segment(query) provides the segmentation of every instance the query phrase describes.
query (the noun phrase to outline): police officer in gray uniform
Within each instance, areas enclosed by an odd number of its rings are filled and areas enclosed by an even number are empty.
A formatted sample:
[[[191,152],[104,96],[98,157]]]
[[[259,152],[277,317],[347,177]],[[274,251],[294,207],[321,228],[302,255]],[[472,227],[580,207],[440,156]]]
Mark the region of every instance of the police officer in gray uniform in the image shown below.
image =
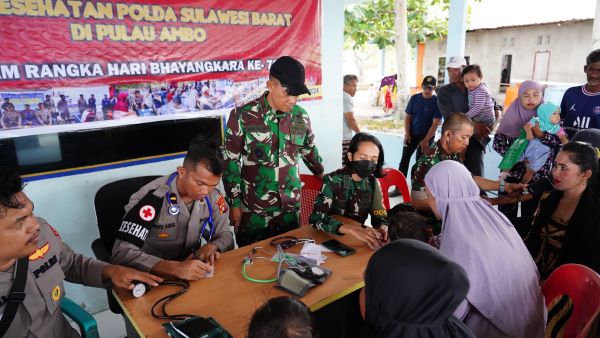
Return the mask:
[[[112,285],[130,289],[134,287],[132,281],[137,280],[156,286],[162,279],[144,272],[112,265],[74,253],[71,248],[62,241],[59,234],[44,220],[33,215],[33,204],[22,191],[23,186],[22,181],[17,172],[11,169],[0,169],[0,337],[79,337],[78,333],[72,328],[63,315],[60,306],[61,300],[65,293],[63,280],[88,286],[100,287]]]
[[[213,272],[215,260],[221,253],[232,249],[234,245],[232,232],[229,226],[229,208],[224,197],[216,187],[220,182],[223,170],[223,156],[220,148],[214,141],[198,137],[192,144],[181,166],[174,173],[154,180],[132,195],[129,202],[125,208],[126,214],[116,234],[116,239],[112,252],[112,263],[126,265],[165,276],[172,276],[187,280],[198,280]]]

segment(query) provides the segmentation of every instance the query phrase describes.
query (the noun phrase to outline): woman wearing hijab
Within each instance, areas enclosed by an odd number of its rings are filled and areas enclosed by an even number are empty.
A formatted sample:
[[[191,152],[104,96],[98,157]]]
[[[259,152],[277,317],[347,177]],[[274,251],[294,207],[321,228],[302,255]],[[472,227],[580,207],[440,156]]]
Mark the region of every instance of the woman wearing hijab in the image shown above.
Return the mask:
[[[503,156],[519,135],[524,125],[532,118],[536,116],[536,109],[543,101],[543,86],[536,81],[530,80],[526,80],[519,86],[518,97],[507,109],[499,125],[494,138],[493,148],[502,156]],[[534,128],[534,134],[539,140],[543,144],[551,149],[557,149],[561,144],[560,140],[557,136],[550,133],[539,131],[539,128]],[[523,163],[519,163],[512,168],[507,177],[501,177],[502,182],[505,178],[507,182],[516,183],[521,181],[526,171],[526,168]],[[532,183],[549,174],[556,152],[551,152],[541,169],[535,173],[530,183]],[[517,218],[518,204],[499,205],[499,209],[515,224]],[[522,214],[533,214],[537,205],[535,202],[523,202],[521,205]]]
[[[520,337],[535,338],[544,336],[545,320],[544,301],[541,292],[537,268],[521,238],[513,226],[506,217],[487,202],[479,197],[479,189],[466,168],[456,161],[443,161],[431,168],[425,178],[429,202],[436,215],[442,222],[442,230],[440,238],[440,252],[449,259],[454,261],[465,269],[470,283],[470,288],[465,301],[455,314],[464,321],[477,337],[493,338],[498,337]]]
[[[498,205],[513,204],[519,201],[528,201],[532,204],[538,205],[543,194],[551,191],[554,189],[552,175],[550,172],[548,175],[528,185],[527,194],[523,195],[516,193],[501,197],[488,199],[493,205]],[[577,132],[571,141],[577,141],[590,144],[594,148],[600,150],[600,130],[596,129],[584,129]],[[522,209],[521,214],[516,223],[513,222],[519,231],[520,234],[524,237],[529,233],[534,217],[534,213],[535,209],[531,210]],[[600,185],[596,184],[599,189]]]
[[[113,118],[115,119],[119,119],[124,118],[130,116],[135,116],[135,112],[130,112],[129,110],[128,97],[128,93],[123,91],[124,92],[120,92],[117,96],[117,101],[113,107]]]
[[[371,248],[378,248],[388,240],[388,225],[387,212],[384,206],[381,188],[377,178],[382,176],[381,172],[384,161],[383,147],[377,138],[367,133],[357,133],[350,142],[344,167],[324,176],[322,189],[316,199],[312,214],[309,221],[314,227],[327,232],[339,235],[347,234],[356,238],[365,243]],[[364,222],[370,214],[373,228],[364,226]]]
[[[365,274],[365,286],[361,294],[361,312],[366,321],[367,329],[363,337],[379,337],[410,338],[414,337],[435,338],[475,338],[474,334],[457,318],[452,314],[464,299],[469,288],[469,283],[464,269],[439,253],[436,249],[425,243],[410,239],[399,239],[387,245],[373,254],[368,263]]]
[[[543,88],[541,84],[536,81],[528,80],[522,83],[519,87],[517,99],[512,102],[505,112],[496,132],[494,139],[493,147],[502,157],[514,141],[520,135],[522,127],[536,115],[536,109],[543,101]]]
[[[600,216],[600,198],[598,192],[597,176],[598,172],[598,150],[588,144],[580,142],[571,142],[564,145],[557,156],[552,172],[554,190],[542,196],[536,217],[531,230],[526,239],[526,245],[534,258],[539,270],[542,279],[546,279],[554,269],[563,264],[574,263],[585,265],[600,273],[600,228],[597,223]]]

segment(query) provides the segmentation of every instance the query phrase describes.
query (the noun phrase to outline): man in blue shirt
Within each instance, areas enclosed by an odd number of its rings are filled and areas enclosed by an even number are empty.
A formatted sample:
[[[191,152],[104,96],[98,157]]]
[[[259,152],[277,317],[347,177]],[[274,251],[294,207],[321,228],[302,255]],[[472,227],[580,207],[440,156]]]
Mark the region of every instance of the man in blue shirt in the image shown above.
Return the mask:
[[[587,83],[583,85],[569,88],[564,94],[561,104],[561,118],[563,122],[563,126],[570,140],[578,130],[592,128],[600,129],[600,49],[592,51],[587,57],[584,72],[586,73]]]
[[[437,104],[437,97],[433,94],[436,84],[436,79],[432,76],[427,76],[423,79],[422,86],[423,91],[412,96],[409,101],[406,108],[405,123],[405,134],[403,151],[399,169],[406,177],[411,157],[416,149],[417,153],[417,160],[428,149],[433,142],[434,136],[442,117]]]
[[[108,120],[109,119],[108,112],[112,107],[112,103],[107,94],[105,94],[103,99],[101,102],[103,114],[103,118],[104,120]]]

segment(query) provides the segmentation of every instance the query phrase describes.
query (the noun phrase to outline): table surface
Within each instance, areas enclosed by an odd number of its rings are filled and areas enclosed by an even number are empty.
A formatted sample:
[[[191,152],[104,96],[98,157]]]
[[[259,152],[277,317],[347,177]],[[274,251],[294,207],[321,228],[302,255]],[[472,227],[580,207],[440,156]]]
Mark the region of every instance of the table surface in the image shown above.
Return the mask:
[[[253,247],[262,247],[272,250],[269,239],[225,253],[215,263],[214,277],[191,282],[190,289],[167,306],[167,310],[170,314],[187,313],[205,317],[212,317],[234,337],[245,337],[250,319],[255,310],[270,298],[289,294],[273,287],[278,283],[256,283],[246,280],[242,275],[241,270],[244,257],[248,255]],[[363,272],[373,251],[351,236],[336,236],[314,229],[309,226],[304,226],[284,234],[301,238],[312,238],[319,244],[329,239],[334,238],[356,249],[356,253],[346,257],[341,257],[331,252],[324,253],[327,257],[323,266],[334,271],[324,284],[313,287],[300,300],[314,311],[364,286]],[[114,289],[113,293],[131,322],[141,337],[168,337],[164,329],[161,325],[167,321],[153,318],[150,312],[152,305],[159,299],[181,288],[172,286],[160,286],[152,289],[140,298],[134,298],[128,290]],[[248,276],[259,279],[268,279],[276,276],[277,264],[265,259],[258,259],[247,267]],[[303,245],[299,244],[285,251],[297,254]],[[273,256],[262,249],[253,256]]]

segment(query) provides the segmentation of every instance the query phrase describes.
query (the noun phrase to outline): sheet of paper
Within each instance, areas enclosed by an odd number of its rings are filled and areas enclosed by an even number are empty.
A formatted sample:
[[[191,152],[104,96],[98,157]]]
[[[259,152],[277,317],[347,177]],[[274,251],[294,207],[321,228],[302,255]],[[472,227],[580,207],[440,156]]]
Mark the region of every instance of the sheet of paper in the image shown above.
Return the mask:
[[[211,268],[211,271],[206,274],[205,277],[206,278],[210,278],[214,276],[215,267],[214,264]]]
[[[307,243],[309,242],[305,243],[300,253],[300,255],[316,261],[318,265],[322,264],[327,257],[321,253],[324,251],[331,251],[324,248],[320,245],[317,245],[313,243]]]

